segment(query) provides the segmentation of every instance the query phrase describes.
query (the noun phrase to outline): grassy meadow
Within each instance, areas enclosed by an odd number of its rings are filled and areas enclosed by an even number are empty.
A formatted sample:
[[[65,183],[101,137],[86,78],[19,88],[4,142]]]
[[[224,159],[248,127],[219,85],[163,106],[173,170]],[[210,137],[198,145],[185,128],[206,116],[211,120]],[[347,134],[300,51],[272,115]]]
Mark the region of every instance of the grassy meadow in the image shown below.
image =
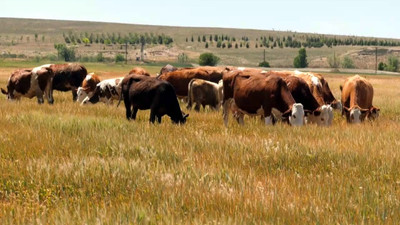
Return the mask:
[[[373,84],[375,91],[374,105],[381,108],[381,116],[377,121],[356,125],[347,125],[343,117],[336,111],[333,126],[326,128],[309,125],[297,128],[283,124],[267,127],[258,119],[245,117],[245,126],[241,127],[231,117],[228,128],[223,127],[222,112],[186,110],[184,103],[180,106],[191,115],[185,125],[173,125],[168,117],[163,117],[163,124],[149,125],[149,111],[139,111],[137,120],[130,122],[125,119],[124,107],[107,106],[101,103],[82,107],[71,101],[71,93],[54,92],[55,104],[38,105],[35,99],[24,99],[19,102],[8,102],[3,94],[0,99],[0,224],[274,224],[396,224],[400,219],[400,107],[399,90],[400,77],[367,75],[367,79]],[[96,64],[85,64],[89,71],[95,71],[103,77],[121,76],[133,66]],[[32,66],[29,64],[0,62],[0,86],[4,87],[11,72],[16,68]],[[349,74],[325,74],[335,96],[339,98],[339,86]],[[145,67],[154,74],[159,71],[160,67]]]

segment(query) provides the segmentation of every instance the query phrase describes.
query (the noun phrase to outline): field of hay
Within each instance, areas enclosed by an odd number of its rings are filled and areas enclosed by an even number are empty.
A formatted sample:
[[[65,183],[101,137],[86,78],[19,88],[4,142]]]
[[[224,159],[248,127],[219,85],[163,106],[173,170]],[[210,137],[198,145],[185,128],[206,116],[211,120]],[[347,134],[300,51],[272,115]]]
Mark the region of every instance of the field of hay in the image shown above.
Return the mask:
[[[149,111],[139,111],[137,121],[128,122],[125,118],[124,107],[107,106],[101,103],[82,107],[72,101],[70,93],[54,92],[55,105],[38,105],[35,99],[24,99],[18,103],[8,102],[3,94],[0,99],[0,224],[249,224],[396,224],[400,219],[400,109],[399,90],[400,77],[367,75],[367,79],[373,84],[375,91],[374,105],[381,108],[381,116],[377,121],[356,125],[348,125],[336,111],[333,126],[326,128],[309,125],[298,128],[283,124],[267,127],[258,119],[245,117],[245,126],[241,127],[230,117],[229,128],[224,127],[221,112],[202,111],[198,113],[191,111],[187,123],[181,126],[171,124],[169,119],[165,118],[162,124],[149,125]],[[133,66],[96,64],[85,64],[89,71],[96,71],[103,77],[121,76]],[[0,62],[0,86],[4,88],[10,74],[13,69],[34,66],[27,63],[10,63]],[[335,96],[339,99],[339,85],[349,74],[324,74]],[[145,67],[153,74],[159,71],[160,67]],[[186,113],[185,104],[180,104]]]

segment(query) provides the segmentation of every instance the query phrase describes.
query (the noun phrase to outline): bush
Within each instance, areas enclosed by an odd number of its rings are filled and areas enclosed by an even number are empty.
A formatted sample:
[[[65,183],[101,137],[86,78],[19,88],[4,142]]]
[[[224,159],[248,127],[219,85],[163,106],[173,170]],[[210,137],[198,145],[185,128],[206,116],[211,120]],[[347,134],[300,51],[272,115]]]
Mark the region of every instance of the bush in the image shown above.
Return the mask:
[[[333,56],[329,56],[328,59],[328,63],[330,67],[331,68],[338,69],[340,64],[340,60],[337,56],[336,58],[336,54],[333,54]]]
[[[258,66],[261,67],[270,67],[270,64],[266,61],[262,61],[264,62],[260,62]]]
[[[75,49],[72,47],[68,47],[64,44],[55,44],[54,46],[57,50],[59,56],[63,58],[65,62],[75,61],[76,57],[75,56]]]
[[[399,63],[399,59],[398,58],[394,56],[390,56],[388,59],[388,63],[386,67],[385,68],[386,71],[397,72],[398,70]]]
[[[204,53],[200,55],[199,60],[199,64],[202,66],[215,66],[220,60],[220,58],[211,53]]]
[[[355,68],[355,66],[352,59],[348,56],[345,56],[343,59],[342,64],[341,62],[342,68]]]
[[[96,59],[97,62],[104,62],[104,58],[102,53],[101,52],[97,54]]]
[[[121,54],[117,54],[115,57],[115,61],[116,63],[125,61],[125,57]]]
[[[294,62],[294,67],[297,68],[304,68],[308,66],[307,59],[306,51],[305,48],[301,48],[299,51],[299,52],[298,56],[295,57]]]
[[[378,70],[382,70],[381,71],[385,70],[385,69],[387,65],[385,63],[381,62],[378,64]]]

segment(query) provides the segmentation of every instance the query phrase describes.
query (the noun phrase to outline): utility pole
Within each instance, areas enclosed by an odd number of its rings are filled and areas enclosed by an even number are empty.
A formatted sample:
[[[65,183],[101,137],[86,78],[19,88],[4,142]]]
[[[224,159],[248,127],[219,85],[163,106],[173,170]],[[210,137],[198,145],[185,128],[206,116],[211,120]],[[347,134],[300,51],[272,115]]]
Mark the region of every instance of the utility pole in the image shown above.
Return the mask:
[[[375,74],[377,74],[377,57],[378,49],[376,46],[375,53],[375,57],[376,55],[375,60]]]
[[[128,46],[128,42],[126,42],[125,45],[125,64],[127,64],[128,52],[127,50]]]

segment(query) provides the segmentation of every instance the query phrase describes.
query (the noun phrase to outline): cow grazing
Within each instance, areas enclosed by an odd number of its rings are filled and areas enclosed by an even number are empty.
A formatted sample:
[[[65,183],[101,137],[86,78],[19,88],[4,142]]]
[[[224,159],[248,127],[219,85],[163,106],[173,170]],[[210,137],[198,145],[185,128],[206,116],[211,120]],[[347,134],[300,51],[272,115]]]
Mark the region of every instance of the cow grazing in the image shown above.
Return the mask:
[[[93,96],[96,86],[100,81],[100,78],[96,75],[93,73],[89,73],[83,81],[82,83],[82,87],[79,87],[77,91],[77,102],[78,102],[82,103],[85,98],[89,96],[89,98]]]
[[[138,109],[145,110],[150,109],[150,122],[154,123],[156,119],[160,124],[162,118],[165,114],[169,116],[173,123],[185,123],[188,116],[183,114],[180,108],[174,88],[170,83],[151,77],[140,75],[134,75],[129,77],[128,82],[122,85],[122,92],[126,109],[126,118],[135,120]]]
[[[128,73],[131,74],[136,74],[141,75],[150,76],[150,73],[146,70],[143,68],[139,67],[135,67]]]
[[[306,82],[302,79],[298,77],[294,76],[287,76],[282,79],[284,79],[295,101],[302,104],[307,117],[307,123],[314,123],[321,126],[327,126],[331,125],[332,121],[331,117],[333,114],[333,108],[329,105],[320,105],[311,92]]]
[[[329,87],[328,82],[324,79],[322,75],[315,73],[308,72],[308,73],[301,72],[297,71],[293,71],[294,75],[303,79],[307,82],[312,93],[320,105],[328,104],[332,106],[332,108],[339,110],[341,110],[342,106],[340,102],[341,101],[336,100],[331,91]]]
[[[243,124],[243,117],[245,113],[252,116],[261,115],[265,118],[265,124],[268,125],[273,124],[272,110],[273,108],[279,111],[282,115],[282,117],[287,117],[290,124],[296,126],[302,126],[304,122],[304,111],[302,103],[296,103],[291,94],[285,82],[281,77],[272,75],[266,77],[261,75],[255,75],[251,76],[247,75],[236,74],[233,78],[231,85],[233,92],[233,102],[231,105],[235,112],[239,112],[237,117],[239,124]],[[225,90],[225,79],[224,81],[224,92]]]
[[[114,99],[115,100],[119,100],[120,99],[121,89],[119,83],[122,81],[123,77],[119,77],[121,78],[116,78],[104,80],[98,83],[92,96],[91,97],[87,97],[82,101],[82,105],[88,103],[90,103],[94,104],[100,101],[105,103],[108,104],[112,104]]]
[[[213,82],[195,78],[190,81],[188,88],[188,102],[187,109],[192,109],[192,104],[196,104],[195,106],[195,110],[198,111],[200,110],[200,105],[203,105],[203,110],[207,104],[214,110],[218,110],[221,104],[222,99],[223,95],[223,83],[222,78],[217,84]]]
[[[380,110],[372,105],[374,92],[372,85],[364,78],[356,75],[346,79],[343,86],[341,86],[342,96],[341,94],[341,99],[343,106],[342,115],[345,115],[348,123],[360,123],[366,119],[372,120],[378,118]]]
[[[200,67],[196,68],[184,68],[174,71],[161,74],[156,78],[167,81],[172,84],[175,90],[178,97],[182,99],[188,97],[188,85],[190,81],[194,78],[202,79],[216,83],[222,79],[222,73],[226,68],[212,67]]]
[[[39,104],[42,104],[44,101],[43,95],[45,95],[49,104],[53,104],[54,101],[52,91],[52,83],[54,75],[53,71],[50,67],[50,65],[44,65],[42,66],[36,67],[31,70],[26,69],[18,70],[12,73],[8,81],[7,87],[7,91],[1,88],[1,92],[7,96],[8,100],[18,100],[22,97],[32,98],[36,96]]]
[[[82,65],[75,63],[69,63],[67,64],[52,64],[51,67],[53,69],[55,76],[54,74],[53,85],[53,89],[56,90],[65,92],[71,90],[72,92],[73,97],[73,101],[76,101],[77,97],[77,90],[81,85],[87,74],[87,72],[86,68]]]

